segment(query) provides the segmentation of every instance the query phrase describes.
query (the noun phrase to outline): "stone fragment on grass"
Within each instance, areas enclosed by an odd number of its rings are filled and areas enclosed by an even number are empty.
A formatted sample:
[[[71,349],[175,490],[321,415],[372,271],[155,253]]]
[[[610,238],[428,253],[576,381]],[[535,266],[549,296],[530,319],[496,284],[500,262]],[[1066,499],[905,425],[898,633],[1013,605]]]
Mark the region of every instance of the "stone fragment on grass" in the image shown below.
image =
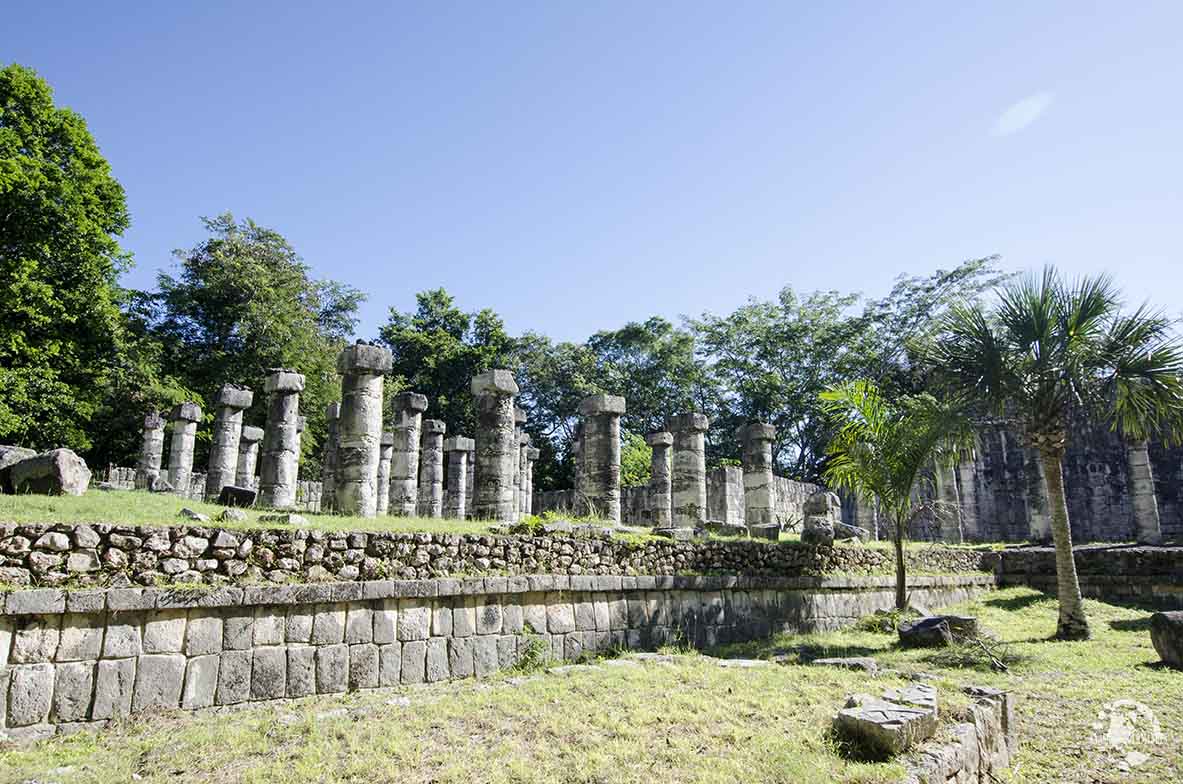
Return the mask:
[[[187,507],[183,507],[178,513],[178,516],[198,522],[205,523],[210,522],[210,517],[203,513],[198,512]]]
[[[17,494],[83,495],[88,487],[91,479],[91,473],[84,460],[71,450],[62,448],[51,450],[16,462],[3,469],[5,486],[8,491]]]
[[[852,695],[834,719],[833,726],[838,735],[857,749],[860,754],[873,758],[891,758],[934,736],[937,725],[937,703],[935,689],[921,684],[899,690],[887,690],[881,699],[866,695]]]
[[[931,616],[911,621],[901,622],[898,628],[898,634],[901,646],[907,648],[945,647],[954,641],[948,622],[940,616]]]
[[[1183,611],[1174,611],[1170,612],[1156,612],[1151,616],[1150,623],[1151,641],[1162,662],[1170,667],[1177,669],[1183,669]]]
[[[305,527],[310,524],[307,518],[299,514],[293,513],[274,513],[262,515],[258,518],[259,522],[298,527]]]
[[[872,657],[834,657],[832,658],[826,658],[816,659],[810,662],[812,665],[836,667],[845,669],[860,670],[872,675],[876,675],[879,671],[878,663]]]
[[[222,487],[217,498],[217,504],[228,507],[249,507],[253,505],[257,494],[255,490],[251,488],[234,485],[227,485]]]

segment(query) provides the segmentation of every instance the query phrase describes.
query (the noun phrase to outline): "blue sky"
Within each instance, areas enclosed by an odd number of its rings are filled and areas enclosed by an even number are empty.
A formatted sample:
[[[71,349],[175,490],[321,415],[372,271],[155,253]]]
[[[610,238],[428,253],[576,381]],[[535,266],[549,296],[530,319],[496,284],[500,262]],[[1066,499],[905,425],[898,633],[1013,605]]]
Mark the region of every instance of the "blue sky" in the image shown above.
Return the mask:
[[[372,337],[390,306],[411,309],[416,291],[443,285],[468,309],[493,307],[515,333],[531,328],[567,340],[650,316],[727,312],[750,296],[769,298],[783,285],[884,293],[899,273],[919,274],[997,252],[1011,269],[1054,263],[1072,272],[1112,271],[1133,298],[1183,312],[1183,47],[1182,3],[581,3],[202,3],[131,4],[7,0],[0,60],[32,66],[54,86],[58,102],[82,112],[125,189],[134,224],[123,240],[137,260],[126,284],[149,288],[174,249],[201,241],[199,217],[229,210],[284,232],[319,276],[338,278],[368,292],[359,334]]]

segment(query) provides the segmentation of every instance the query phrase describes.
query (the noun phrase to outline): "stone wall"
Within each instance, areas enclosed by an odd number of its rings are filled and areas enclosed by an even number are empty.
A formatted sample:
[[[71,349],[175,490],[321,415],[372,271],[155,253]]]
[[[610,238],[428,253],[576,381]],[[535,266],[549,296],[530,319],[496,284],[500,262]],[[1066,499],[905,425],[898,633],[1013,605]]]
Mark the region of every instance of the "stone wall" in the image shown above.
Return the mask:
[[[949,739],[926,744],[904,762],[909,774],[903,784],[993,784],[1002,780],[999,775],[1009,766],[1018,746],[1017,724],[1014,713],[1014,699],[1011,693],[988,687],[968,687],[964,689],[971,701],[958,722],[948,729]]]
[[[894,602],[890,578],[804,578],[534,575],[530,576],[225,587],[203,591],[133,588],[67,592],[52,588],[7,593],[0,621],[0,739],[27,740],[96,725],[147,711],[173,708],[198,709],[487,675],[528,655],[568,660],[615,648],[643,649],[680,641],[702,646],[758,638],[777,632],[804,632],[835,628]],[[991,588],[991,575],[918,578],[912,583],[917,600],[933,606],[964,600]]]
[[[683,542],[654,538],[641,542],[604,536],[508,536],[386,532],[333,532],[302,528],[235,530],[207,526],[39,525],[0,525],[0,585],[88,585],[186,583],[221,585],[233,582],[351,580],[395,577],[409,579],[481,573],[634,574],[724,573],[758,575],[892,574],[892,554],[885,549],[862,547],[816,547],[793,542],[723,541]],[[996,553],[941,547],[908,550],[907,562],[912,572],[947,573],[994,570]]]
[[[1075,548],[1075,561],[1082,594],[1086,597],[1117,603],[1125,602],[1183,610],[1183,548],[1173,547],[1093,546]],[[1023,585],[1053,594],[1056,590],[1055,554],[1053,548],[1024,548],[1000,552],[998,571],[999,584],[1004,586]]]

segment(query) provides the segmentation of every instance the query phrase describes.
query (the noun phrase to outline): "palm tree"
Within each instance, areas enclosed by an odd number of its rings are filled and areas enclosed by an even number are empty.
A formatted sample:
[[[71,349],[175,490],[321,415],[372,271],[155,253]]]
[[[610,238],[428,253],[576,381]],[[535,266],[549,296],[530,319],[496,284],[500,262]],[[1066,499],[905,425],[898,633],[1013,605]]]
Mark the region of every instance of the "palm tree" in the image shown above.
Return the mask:
[[[1156,435],[1175,441],[1183,434],[1183,348],[1173,330],[1173,321],[1144,305],[1129,315],[1122,312],[1119,291],[1108,276],[1086,277],[1072,284],[1064,281],[1054,267],[1046,267],[1041,276],[1029,275],[1003,286],[997,304],[988,309],[977,303],[954,307],[944,321],[940,336],[926,354],[937,375],[951,391],[969,396],[995,415],[1017,419],[1030,446],[1037,451],[1046,481],[1056,559],[1059,612],[1057,638],[1084,639],[1090,634],[1076,575],[1061,463],[1072,432],[1071,423],[1084,417],[1117,430],[1127,441],[1138,443]]]
[[[886,518],[891,527],[895,553],[897,609],[904,609],[907,604],[906,573],[903,542],[910,524],[919,515],[930,510],[930,503],[923,499],[932,497],[933,466],[951,466],[959,455],[970,447],[973,435],[971,425],[955,404],[941,403],[930,395],[904,396],[890,402],[873,382],[858,380],[835,385],[821,395],[824,411],[838,430],[827,448],[827,462],[824,476],[828,486],[848,491],[863,501],[877,502],[881,519]]]

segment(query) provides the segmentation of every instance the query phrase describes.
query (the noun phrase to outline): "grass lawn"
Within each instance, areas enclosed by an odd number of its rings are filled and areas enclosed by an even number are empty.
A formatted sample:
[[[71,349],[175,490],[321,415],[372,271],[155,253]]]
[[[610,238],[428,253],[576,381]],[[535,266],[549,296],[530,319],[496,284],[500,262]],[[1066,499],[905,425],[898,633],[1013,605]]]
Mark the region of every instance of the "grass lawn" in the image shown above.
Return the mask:
[[[899,780],[900,765],[847,762],[835,754],[826,734],[829,719],[847,693],[898,685],[898,679],[803,665],[742,669],[721,668],[705,657],[689,655],[674,660],[580,670],[565,676],[541,673],[365,693],[216,715],[165,714],[141,718],[98,735],[82,734],[0,752],[0,781],[125,782],[137,775],[141,781],[258,782],[842,782],[866,784]],[[1044,642],[1055,623],[1055,603],[1032,590],[1008,588],[957,610],[977,612],[985,625],[1010,643],[1011,672],[1003,674],[959,668],[933,652],[896,650],[889,635],[858,631],[783,638],[731,648],[723,654],[766,655],[789,652],[804,660],[826,655],[873,655],[886,666],[933,672],[947,705],[957,701],[952,692],[963,683],[998,685],[1017,693],[1022,745],[1010,782],[1172,782],[1183,776],[1183,674],[1155,667],[1146,627],[1149,612],[1088,601],[1095,639],[1079,643]],[[1141,701],[1157,714],[1164,736],[1115,749],[1092,727],[1106,704],[1123,698]],[[1123,774],[1117,766],[1131,750],[1147,754],[1147,760]]]

